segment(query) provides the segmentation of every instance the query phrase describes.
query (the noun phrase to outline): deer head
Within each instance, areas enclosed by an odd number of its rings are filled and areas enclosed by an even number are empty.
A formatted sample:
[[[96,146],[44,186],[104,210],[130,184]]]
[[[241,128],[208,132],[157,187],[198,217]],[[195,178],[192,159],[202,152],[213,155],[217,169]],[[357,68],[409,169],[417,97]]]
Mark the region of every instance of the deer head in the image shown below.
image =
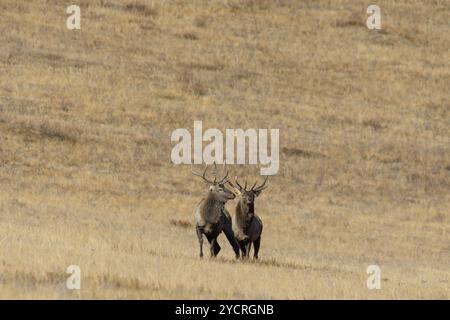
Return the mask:
[[[224,163],[223,171],[225,173],[221,179],[217,179],[217,166],[214,161],[214,180],[207,178],[208,165],[206,165],[202,174],[198,173],[193,170],[191,170],[193,174],[202,178],[209,186],[208,192],[210,196],[214,197],[215,200],[224,203],[235,198],[234,193],[224,186],[228,182],[229,182],[227,178],[229,173],[226,167],[226,164]]]
[[[243,206],[247,208],[246,212],[247,211],[253,213],[254,205],[255,198],[259,196],[263,190],[267,188],[266,183],[268,179],[267,175],[265,179],[261,185],[257,186],[257,180],[249,190],[247,190],[247,180],[245,180],[244,188],[237,180],[237,176],[235,179],[235,183],[227,182],[231,185],[232,189],[236,196],[240,197],[240,201]]]

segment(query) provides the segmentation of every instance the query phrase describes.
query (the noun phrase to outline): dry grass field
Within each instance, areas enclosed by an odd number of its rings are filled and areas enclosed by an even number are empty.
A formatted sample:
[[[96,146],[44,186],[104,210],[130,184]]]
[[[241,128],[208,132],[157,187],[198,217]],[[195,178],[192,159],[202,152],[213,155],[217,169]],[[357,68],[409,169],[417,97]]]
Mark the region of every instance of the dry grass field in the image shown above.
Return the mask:
[[[0,0],[0,298],[93,299],[194,299],[198,298],[249,299],[450,299],[450,3],[446,0],[380,0],[382,30],[368,30],[366,25],[368,1],[353,0],[226,0],[222,1],[140,0],[32,0],[28,1]],[[177,128],[193,129],[194,120],[202,120],[204,128],[280,128],[280,169],[256,203],[256,211],[265,223],[259,261],[237,262],[223,234],[219,239],[223,249],[217,259],[198,259],[198,245],[193,223],[193,211],[207,187],[190,173],[190,165],[172,165],[170,133]],[[81,6],[81,30],[66,29],[66,7],[72,3]],[[382,289],[368,291],[366,267],[374,263],[382,269]],[[81,269],[81,290],[66,290],[66,267],[77,264]],[[258,178],[258,166],[231,165],[232,175]],[[233,212],[234,200],[226,205]]]

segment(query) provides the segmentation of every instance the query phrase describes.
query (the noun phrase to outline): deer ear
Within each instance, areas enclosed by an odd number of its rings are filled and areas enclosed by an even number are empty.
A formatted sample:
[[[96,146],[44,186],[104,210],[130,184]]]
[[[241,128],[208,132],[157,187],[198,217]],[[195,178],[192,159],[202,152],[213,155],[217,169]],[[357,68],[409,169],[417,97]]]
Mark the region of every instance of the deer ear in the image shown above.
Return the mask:
[[[262,192],[262,190],[258,190],[260,191],[254,191],[255,198],[256,197],[258,197]]]

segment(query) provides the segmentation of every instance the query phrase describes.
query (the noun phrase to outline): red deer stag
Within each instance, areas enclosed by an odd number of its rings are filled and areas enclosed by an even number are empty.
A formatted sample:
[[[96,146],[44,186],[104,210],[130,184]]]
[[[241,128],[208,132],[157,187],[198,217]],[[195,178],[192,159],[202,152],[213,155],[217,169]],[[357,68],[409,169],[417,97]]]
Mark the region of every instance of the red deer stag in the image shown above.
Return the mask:
[[[243,188],[236,179],[235,184],[228,182],[231,186],[234,192],[238,197],[239,200],[236,207],[235,212],[233,227],[236,239],[238,242],[242,252],[242,257],[249,257],[249,255],[252,243],[254,244],[254,259],[258,259],[258,253],[260,248],[261,236],[263,229],[263,224],[259,216],[255,214],[254,204],[255,198],[259,196],[264,189],[267,188],[266,184],[268,177],[267,175],[264,181],[260,186],[255,188],[257,182],[256,181],[250,190],[246,190],[247,186],[247,180]]]
[[[223,230],[234,251],[237,259],[239,258],[239,246],[236,240],[233,232],[231,216],[224,206],[226,202],[235,198],[235,195],[224,186],[228,181],[228,169],[225,175],[221,179],[217,179],[217,168],[215,163],[215,176],[213,182],[206,177],[208,166],[206,166],[202,174],[197,173],[192,170],[193,174],[201,177],[209,186],[207,194],[201,201],[197,207],[194,214],[195,220],[196,230],[200,247],[200,257],[203,257],[203,235],[205,235],[210,244],[210,249],[211,257],[216,257],[221,248],[217,241],[217,238]],[[226,167],[224,164],[224,172]]]

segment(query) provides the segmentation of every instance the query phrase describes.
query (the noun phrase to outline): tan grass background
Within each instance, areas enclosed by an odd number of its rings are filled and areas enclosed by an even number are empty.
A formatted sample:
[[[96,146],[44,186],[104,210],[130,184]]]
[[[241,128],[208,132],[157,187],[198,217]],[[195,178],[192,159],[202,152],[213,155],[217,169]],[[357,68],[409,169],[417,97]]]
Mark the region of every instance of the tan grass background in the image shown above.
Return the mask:
[[[0,1],[0,287],[0,298],[43,298],[60,299],[83,298],[216,298],[361,299],[450,298],[450,95],[450,4],[443,0],[378,1],[382,16],[382,31],[369,31],[365,25],[367,1],[314,1],[262,0],[195,1],[41,0],[26,1],[4,0]],[[280,170],[255,206],[265,225],[259,263],[234,262],[231,248],[221,235],[222,252],[217,260],[199,260],[192,211],[206,189],[199,180],[191,176],[189,166],[173,166],[170,161],[170,133],[177,128],[192,128],[194,120],[202,120],[205,128],[280,128]],[[66,268],[73,263],[82,270],[81,291],[70,291],[65,288]],[[80,31],[66,30],[67,5],[80,4],[82,18]],[[382,290],[368,290],[366,268],[372,264],[381,266]],[[233,174],[256,178],[257,167],[232,166]]]

